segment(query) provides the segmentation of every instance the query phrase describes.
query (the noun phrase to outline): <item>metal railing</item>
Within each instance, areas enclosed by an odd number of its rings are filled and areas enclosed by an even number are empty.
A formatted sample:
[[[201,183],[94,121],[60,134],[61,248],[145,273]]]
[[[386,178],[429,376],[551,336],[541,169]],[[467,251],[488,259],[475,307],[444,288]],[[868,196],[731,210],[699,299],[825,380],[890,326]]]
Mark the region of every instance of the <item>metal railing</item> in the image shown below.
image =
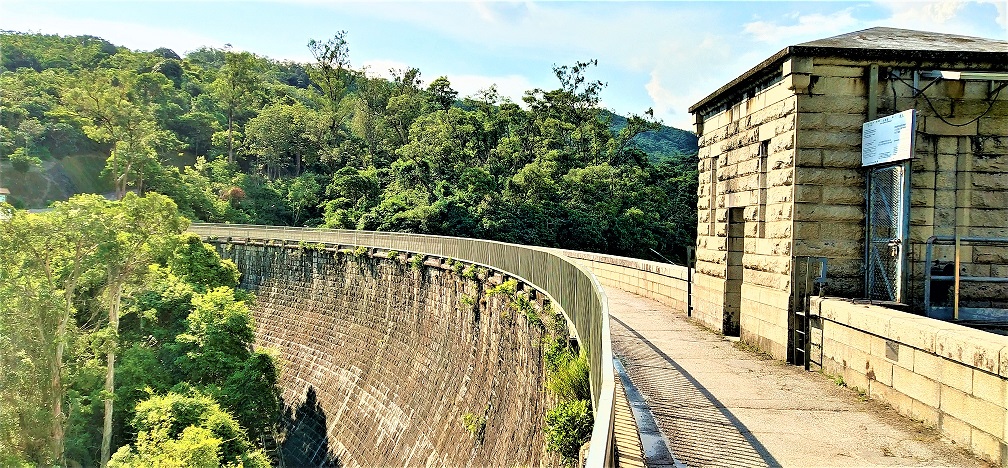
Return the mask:
[[[328,244],[386,249],[459,260],[497,270],[535,287],[548,296],[574,326],[579,344],[588,353],[593,407],[595,418],[586,466],[599,467],[612,465],[614,389],[610,327],[607,298],[596,277],[556,250],[484,240],[403,233],[221,224],[193,223],[188,230],[206,239],[249,239]]]
[[[959,320],[963,318],[974,320],[996,320],[1003,321],[1008,319],[1003,309],[969,307],[964,309],[960,307],[961,294],[960,283],[967,282],[1008,283],[1008,278],[996,276],[975,276],[962,274],[960,257],[962,244],[990,246],[1008,247],[1008,238],[981,237],[932,236],[926,241],[924,295],[924,307],[926,316],[935,318]],[[933,251],[935,245],[949,245],[954,246],[954,257],[951,275],[934,275],[932,271]],[[934,281],[952,282],[953,292],[953,305],[949,307],[937,307],[932,304],[931,298]],[[965,313],[967,317],[961,317],[961,312]]]

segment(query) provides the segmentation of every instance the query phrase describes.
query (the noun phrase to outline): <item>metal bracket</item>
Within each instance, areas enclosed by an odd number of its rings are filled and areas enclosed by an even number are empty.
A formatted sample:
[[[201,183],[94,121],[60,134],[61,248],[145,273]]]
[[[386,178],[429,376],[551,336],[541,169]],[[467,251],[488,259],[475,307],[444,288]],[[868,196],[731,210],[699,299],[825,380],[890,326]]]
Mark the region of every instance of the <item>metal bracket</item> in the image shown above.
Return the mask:
[[[922,74],[920,71],[916,70],[913,73],[913,84],[914,90],[913,97],[915,98],[924,93],[923,92],[943,77],[939,74]],[[930,82],[922,88],[919,87],[920,77],[928,77],[932,78]]]
[[[992,80],[988,82],[988,87],[987,100],[989,101],[993,99],[995,95],[1008,86],[1008,82],[1001,82],[995,89],[995,82],[996,81]]]

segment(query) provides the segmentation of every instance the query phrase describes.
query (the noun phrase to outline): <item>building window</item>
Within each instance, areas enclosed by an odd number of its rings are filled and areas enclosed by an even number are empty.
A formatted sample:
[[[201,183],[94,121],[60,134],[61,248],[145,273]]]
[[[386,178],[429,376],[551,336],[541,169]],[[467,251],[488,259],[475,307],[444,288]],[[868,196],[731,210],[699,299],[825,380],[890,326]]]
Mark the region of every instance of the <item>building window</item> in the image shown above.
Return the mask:
[[[717,176],[719,156],[714,156],[711,161],[711,169],[709,197],[710,201],[709,206],[709,224],[708,235],[713,236],[715,235],[715,226],[716,214],[717,200],[718,192],[717,190],[718,176]]]
[[[758,157],[759,155],[758,190],[758,208],[757,231],[757,237],[765,238],[765,231],[767,204],[768,174],[769,169],[768,164],[769,140],[765,140],[760,143]]]

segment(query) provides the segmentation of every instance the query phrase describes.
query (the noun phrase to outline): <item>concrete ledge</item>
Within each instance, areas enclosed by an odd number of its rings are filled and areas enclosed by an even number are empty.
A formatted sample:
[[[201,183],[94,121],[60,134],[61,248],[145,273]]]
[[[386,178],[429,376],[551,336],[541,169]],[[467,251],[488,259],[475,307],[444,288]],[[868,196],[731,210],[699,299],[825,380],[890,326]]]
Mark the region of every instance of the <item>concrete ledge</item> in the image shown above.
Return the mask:
[[[812,313],[820,317],[819,343],[812,344],[822,349],[824,371],[841,375],[848,384],[866,391],[871,397],[887,402],[903,415],[937,426],[946,436],[996,464],[1008,464],[1008,376],[1008,337],[878,306],[854,303],[847,299],[812,298]]]

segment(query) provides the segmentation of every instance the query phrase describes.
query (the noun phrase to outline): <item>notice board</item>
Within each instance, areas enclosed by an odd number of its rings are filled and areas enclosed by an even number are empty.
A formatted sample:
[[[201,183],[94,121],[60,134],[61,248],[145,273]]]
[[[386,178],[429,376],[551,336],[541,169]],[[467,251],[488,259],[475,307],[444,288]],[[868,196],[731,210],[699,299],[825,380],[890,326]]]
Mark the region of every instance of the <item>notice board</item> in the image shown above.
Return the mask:
[[[911,159],[914,151],[914,139],[916,131],[916,109],[911,109],[864,123],[862,129],[862,166],[870,166]]]

